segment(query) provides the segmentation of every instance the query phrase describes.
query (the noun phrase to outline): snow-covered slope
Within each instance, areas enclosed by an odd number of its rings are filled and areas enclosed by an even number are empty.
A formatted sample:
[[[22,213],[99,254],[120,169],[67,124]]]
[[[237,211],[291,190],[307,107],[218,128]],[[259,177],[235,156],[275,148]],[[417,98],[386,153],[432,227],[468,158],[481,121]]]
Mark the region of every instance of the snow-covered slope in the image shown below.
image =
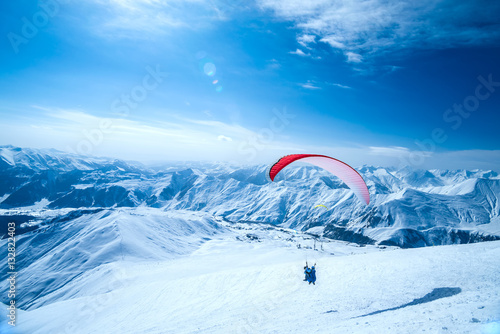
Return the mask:
[[[190,253],[202,243],[223,232],[224,228],[215,222],[214,218],[200,212],[165,212],[157,209],[135,208],[136,209],[79,210],[48,220],[37,229],[17,237],[16,264],[19,269],[17,289],[18,306],[24,309],[35,308],[55,300],[80,297],[88,291],[101,292],[102,287],[92,278],[96,270],[101,276],[113,274],[112,266],[103,269],[102,265],[121,261],[141,262],[146,261],[162,261]],[[8,291],[7,272],[1,272],[0,291]],[[0,258],[7,258],[6,238],[1,243]],[[0,300],[7,298],[6,292]]]
[[[378,249],[370,246],[362,248],[335,241],[330,247],[336,249],[336,255],[304,248],[288,247],[285,239],[279,237],[287,233],[272,229],[267,234],[264,227],[249,230],[241,225],[239,229],[207,242],[189,255],[166,261],[143,261],[128,259],[102,265],[69,285],[76,291],[74,295],[66,294],[51,302],[18,314],[19,320],[15,328],[9,327],[4,320],[0,325],[3,333],[86,333],[239,333],[302,333],[306,330],[313,333],[395,333],[399,334],[420,332],[443,333],[498,333],[500,326],[500,241],[465,245],[444,246],[412,249]],[[303,282],[302,267],[307,257],[310,264],[316,262],[318,279],[315,286]],[[258,238],[248,238],[248,233]]]
[[[494,226],[500,217],[500,179],[497,173],[490,171],[415,170],[365,166],[359,169],[369,187],[371,202],[367,207],[337,178],[319,168],[304,166],[290,166],[279,174],[275,182],[268,182],[265,176],[266,166],[231,166],[224,164],[179,164],[156,170],[120,161],[75,156],[58,152],[23,149],[3,146],[1,150],[4,164],[0,166],[0,208],[19,210],[23,208],[99,208],[147,206],[169,210],[200,211],[235,222],[241,221],[264,222],[300,230],[308,230],[314,227],[315,232],[332,238],[363,243],[378,243],[408,247],[494,240],[500,238]],[[314,208],[319,204],[327,205],[328,210]]]
[[[155,170],[106,159],[80,168],[72,162],[30,165],[19,162],[36,153],[29,150],[4,147],[0,164],[0,225],[16,220],[16,283],[17,327],[10,327],[5,318],[6,312],[0,313],[0,333],[297,333],[307,331],[318,333],[497,333],[500,329],[500,240],[466,245],[449,245],[497,239],[500,232],[498,175],[490,171],[424,171],[365,166],[359,169],[369,186],[372,202],[366,207],[336,178],[319,169],[301,166],[287,168],[272,184],[265,179],[265,166],[238,167],[225,165],[179,164]],[[306,261],[317,266],[318,283],[314,286],[303,281],[302,267]],[[9,303],[7,271],[0,272],[0,303]],[[8,239],[0,239],[0,257],[7,258]],[[402,250],[396,246],[441,246]],[[59,161],[58,152],[51,152],[57,156],[46,160]],[[83,161],[94,158],[74,157]]]

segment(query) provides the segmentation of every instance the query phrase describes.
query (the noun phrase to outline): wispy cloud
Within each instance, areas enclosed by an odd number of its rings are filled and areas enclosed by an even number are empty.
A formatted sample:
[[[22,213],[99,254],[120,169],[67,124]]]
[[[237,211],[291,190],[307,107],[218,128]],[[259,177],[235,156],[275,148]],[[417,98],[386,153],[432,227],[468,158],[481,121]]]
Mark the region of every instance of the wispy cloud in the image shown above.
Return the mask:
[[[220,141],[224,141],[229,142],[233,141],[231,137],[229,137],[222,135],[220,135],[216,138]]]
[[[4,127],[0,133],[0,141],[20,146],[53,148],[80,153],[145,161],[162,160],[189,160],[224,161],[248,163],[247,157],[241,154],[240,145],[246,143],[245,149],[252,148],[258,153],[253,163],[268,163],[283,155],[293,153],[321,153],[335,157],[354,166],[369,165],[392,166],[399,167],[416,161],[421,163],[412,167],[420,168],[475,169],[492,169],[500,172],[500,150],[472,150],[429,152],[415,151],[405,147],[395,146],[366,146],[346,143],[342,146],[318,145],[307,144],[288,138],[286,134],[274,133],[273,139],[269,140],[269,135],[263,136],[262,130],[252,130],[237,124],[230,124],[213,120],[198,120],[172,117],[173,121],[148,123],[136,120],[99,117],[81,110],[69,110],[44,108],[45,112],[32,119],[12,119],[3,123]],[[79,152],[79,146],[84,147],[91,152]],[[109,125],[105,132],[101,129],[105,121]],[[411,159],[416,155],[420,159]]]
[[[101,7],[101,11],[106,13],[106,17],[93,16],[89,18],[90,25],[97,34],[114,38],[118,37],[141,38],[150,38],[152,34],[164,34],[179,29],[196,29],[207,25],[215,21],[227,20],[227,16],[213,1],[201,0],[92,0],[96,5]]]
[[[329,85],[344,89],[352,89],[352,87],[345,85],[344,85],[337,83],[326,83]]]
[[[268,63],[267,68],[272,70],[277,69],[278,69],[282,66],[281,65],[276,59],[271,59]]]
[[[82,110],[77,110],[37,107],[42,112],[32,119],[12,120],[5,123],[6,131],[0,132],[0,139],[16,145],[33,147],[33,142],[38,147],[47,147],[84,154],[107,156],[144,161],[153,160],[207,160],[246,161],[244,156],[239,153],[238,148],[242,143],[255,142],[259,153],[292,150],[297,147],[290,143],[279,133],[274,133],[272,141],[262,135],[261,130],[252,130],[237,124],[230,124],[215,120],[190,119],[171,115],[169,122],[126,119],[113,117],[109,118],[97,116]]]
[[[309,43],[310,44],[316,43],[315,42],[315,40],[316,36],[312,35],[304,34],[297,37],[297,39],[298,43],[304,47],[310,49]]]
[[[306,89],[315,90],[321,89],[322,88],[318,86],[312,81],[308,81],[305,83],[301,83],[300,86]]]
[[[295,51],[291,51],[288,53],[293,54],[305,57],[307,56],[311,56],[310,55],[308,52],[307,54],[305,53],[300,49],[296,49]]]
[[[404,147],[393,147],[395,146],[389,147],[375,147],[371,146],[373,147],[369,147],[369,154],[374,155],[391,156],[391,157],[404,155],[405,156],[409,155],[410,151],[408,148]]]
[[[360,54],[352,52],[345,52],[345,54],[347,58],[347,62],[354,63],[361,63],[363,58]]]
[[[295,51],[291,51],[288,53],[293,54],[303,57],[307,57],[318,60],[322,58],[319,56],[315,56],[310,53],[306,53],[304,52],[300,49],[296,49]]]
[[[491,169],[500,172],[500,150],[469,150],[447,151],[434,152],[428,151],[416,151],[403,147],[392,146],[386,147],[375,147],[371,146],[367,148],[369,157],[364,158],[368,161],[380,161],[387,166],[401,167],[410,166],[414,168],[431,169],[435,168],[440,169],[449,169],[453,170],[460,169]]]
[[[309,80],[305,83],[300,83],[299,86],[301,86],[303,88],[313,90],[317,90],[322,89],[321,85],[317,83],[318,82],[311,80]],[[344,89],[352,89],[352,87],[345,85],[343,85],[338,83],[324,82],[320,83],[322,84],[332,86]]]
[[[482,45],[497,45],[500,39],[500,3],[495,1],[478,1],[474,0],[454,1],[425,0],[421,1],[372,0],[354,1],[335,1],[323,0],[313,1],[291,0],[258,0],[260,7],[271,10],[280,18],[294,22],[303,32],[296,41],[304,47],[310,47],[310,36],[317,36],[318,40],[327,44],[345,54],[348,62],[358,63],[369,57],[389,51],[418,48],[429,49],[439,49],[459,46]]]

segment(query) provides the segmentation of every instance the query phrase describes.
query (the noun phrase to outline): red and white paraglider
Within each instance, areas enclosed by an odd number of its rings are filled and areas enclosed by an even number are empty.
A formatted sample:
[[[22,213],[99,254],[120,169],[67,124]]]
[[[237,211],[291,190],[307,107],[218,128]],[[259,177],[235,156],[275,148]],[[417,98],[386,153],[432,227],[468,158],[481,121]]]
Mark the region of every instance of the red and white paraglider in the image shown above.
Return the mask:
[[[341,161],[325,155],[307,154],[293,154],[282,157],[269,169],[268,176],[273,182],[278,173],[288,165],[296,161],[304,162],[323,168],[341,179],[354,193],[361,201],[368,205],[370,201],[370,195],[366,184],[361,175],[354,169],[352,167]]]

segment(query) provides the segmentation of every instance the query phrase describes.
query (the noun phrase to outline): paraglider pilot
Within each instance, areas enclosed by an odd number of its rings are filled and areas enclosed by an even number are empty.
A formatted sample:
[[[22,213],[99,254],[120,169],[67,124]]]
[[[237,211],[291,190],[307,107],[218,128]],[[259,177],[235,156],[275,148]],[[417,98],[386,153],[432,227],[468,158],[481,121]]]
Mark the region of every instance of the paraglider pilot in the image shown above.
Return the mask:
[[[311,282],[314,286],[315,285],[316,277],[316,271],[315,266],[312,266],[311,269],[310,276],[309,274],[310,279],[309,280],[309,284],[311,284]]]
[[[310,269],[307,264],[307,262],[305,268],[304,266],[304,271],[305,277],[304,281],[308,281],[310,285],[311,283],[314,285],[315,285],[316,277],[316,273],[315,266],[312,266]]]

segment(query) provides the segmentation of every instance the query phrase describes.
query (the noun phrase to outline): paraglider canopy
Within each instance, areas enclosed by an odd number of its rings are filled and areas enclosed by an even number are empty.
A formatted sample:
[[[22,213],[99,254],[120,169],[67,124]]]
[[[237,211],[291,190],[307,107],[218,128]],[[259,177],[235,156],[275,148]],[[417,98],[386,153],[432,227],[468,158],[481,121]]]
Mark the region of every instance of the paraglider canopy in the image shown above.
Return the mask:
[[[322,204],[320,204],[315,206],[314,205],[314,209],[320,207],[324,207],[327,211],[328,209],[328,207]]]
[[[352,167],[341,161],[331,157],[323,155],[309,154],[293,154],[282,157],[269,169],[268,176],[273,182],[278,173],[287,166],[292,163],[299,160],[302,162],[306,162],[324,169],[337,176],[355,193],[357,197],[367,205],[369,204],[370,198],[367,186],[360,174],[354,169]]]

